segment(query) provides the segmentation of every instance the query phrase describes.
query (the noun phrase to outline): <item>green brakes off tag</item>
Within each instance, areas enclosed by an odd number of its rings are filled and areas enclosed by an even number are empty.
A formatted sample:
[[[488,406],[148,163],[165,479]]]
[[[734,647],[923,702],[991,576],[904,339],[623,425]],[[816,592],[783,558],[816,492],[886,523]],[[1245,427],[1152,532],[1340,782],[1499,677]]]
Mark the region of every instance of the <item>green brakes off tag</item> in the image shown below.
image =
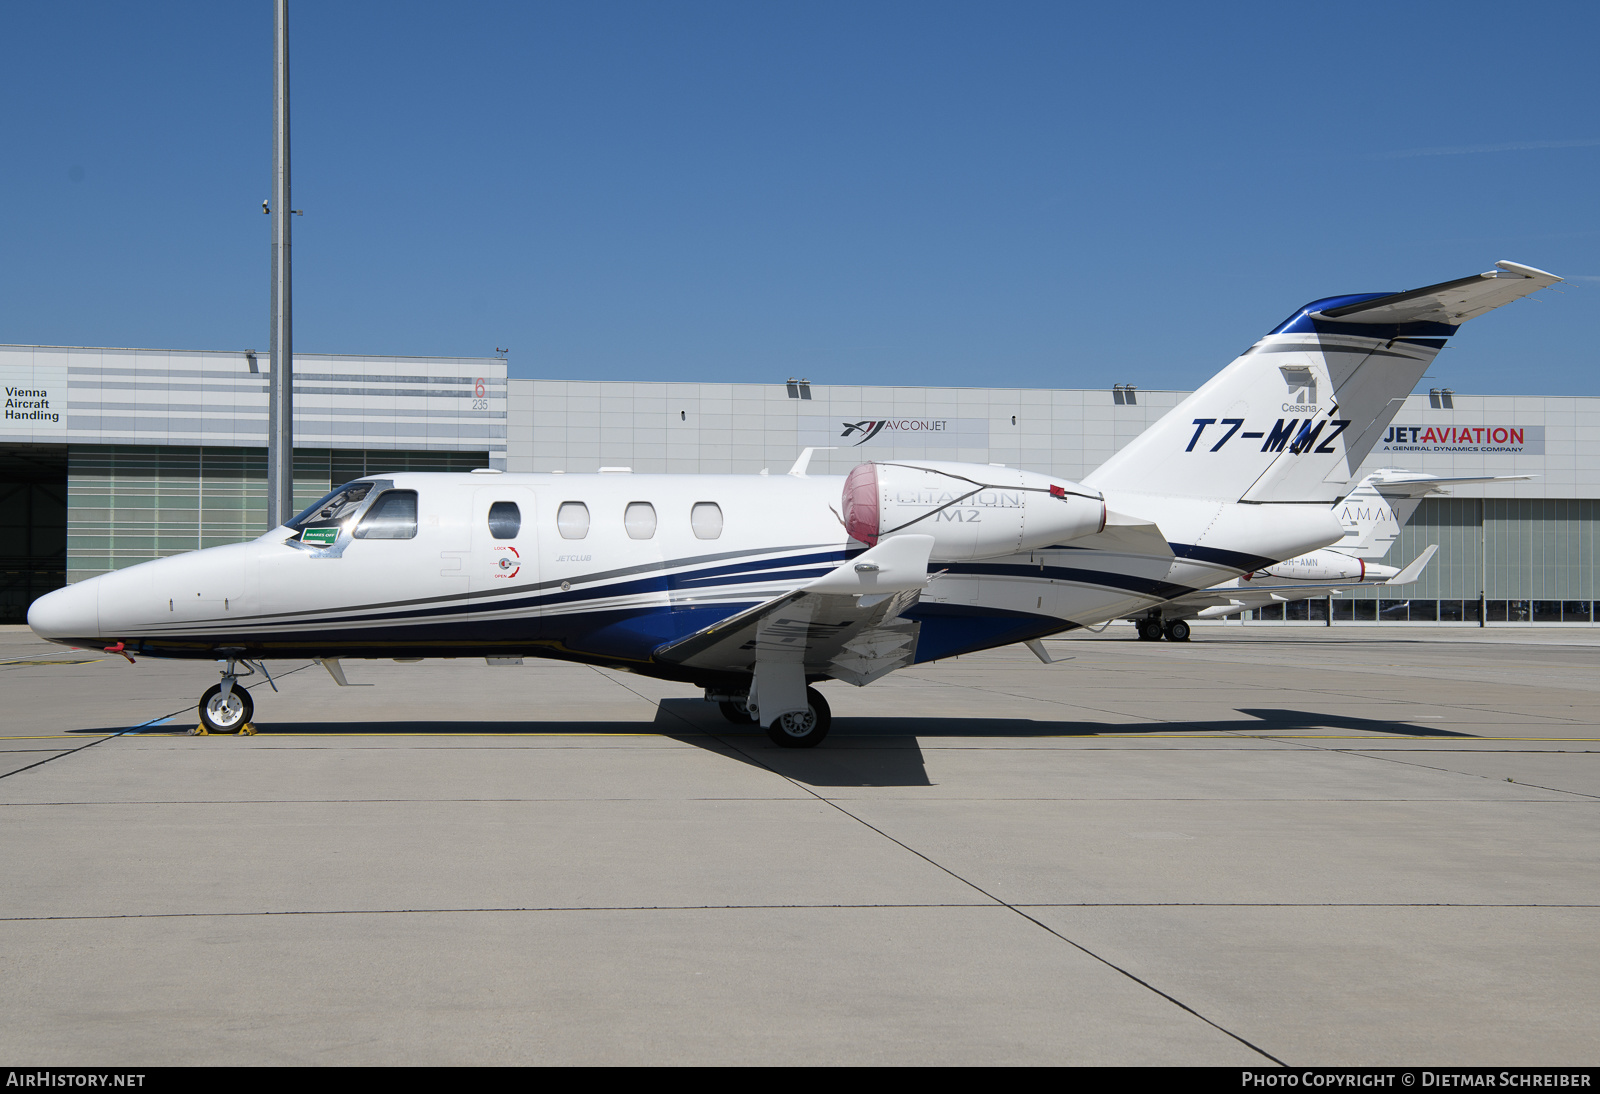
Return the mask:
[[[320,546],[330,546],[334,544],[337,538],[339,530],[336,526],[325,528],[308,528],[303,531],[301,537],[302,542]]]

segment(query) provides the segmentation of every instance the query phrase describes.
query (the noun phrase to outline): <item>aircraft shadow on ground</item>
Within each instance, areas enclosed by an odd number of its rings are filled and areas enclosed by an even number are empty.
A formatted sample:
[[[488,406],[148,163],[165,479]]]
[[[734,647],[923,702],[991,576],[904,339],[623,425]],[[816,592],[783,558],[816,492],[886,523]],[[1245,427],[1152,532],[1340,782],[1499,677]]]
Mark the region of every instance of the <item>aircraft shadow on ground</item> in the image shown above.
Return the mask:
[[[775,747],[758,726],[728,724],[714,707],[698,699],[666,699],[658,705],[653,721],[445,721],[287,722],[267,721],[257,728],[260,735],[498,736],[618,736],[653,734],[694,746],[817,787],[931,786],[920,741],[947,739],[1092,737],[1098,735],[1262,733],[1273,734],[1339,731],[1435,738],[1470,738],[1474,735],[1398,721],[1362,718],[1291,709],[1239,708],[1247,718],[1123,723],[963,717],[836,717],[828,740],[820,749],[794,750]],[[125,726],[72,731],[86,735],[122,732]],[[151,727],[151,735],[171,735],[177,725]]]

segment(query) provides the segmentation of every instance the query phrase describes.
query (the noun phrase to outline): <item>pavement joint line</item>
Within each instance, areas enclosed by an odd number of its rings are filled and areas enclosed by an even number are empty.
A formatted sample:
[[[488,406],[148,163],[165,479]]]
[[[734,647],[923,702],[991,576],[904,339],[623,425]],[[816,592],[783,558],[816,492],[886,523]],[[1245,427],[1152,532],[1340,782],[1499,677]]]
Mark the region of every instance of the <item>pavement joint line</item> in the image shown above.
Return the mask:
[[[0,923],[12,923],[296,916],[393,915],[448,915],[588,912],[854,910],[974,909],[1019,912],[1023,918],[1038,923],[1019,909],[1100,908],[1156,908],[1371,909],[1562,910],[1600,910],[1600,904],[1504,904],[1433,902],[1389,903],[1367,902],[1104,902],[1007,904],[1003,902],[966,902],[757,903],[739,904],[537,905],[447,907],[314,909],[268,909],[174,912],[142,912],[69,915],[0,916]],[[1045,931],[1078,946],[1046,926]]]
[[[1346,749],[1330,749],[1329,751],[1359,756],[1366,758],[1432,771],[1436,771],[1499,783],[1506,778],[1459,771],[1385,755],[1369,755],[1362,750]],[[1511,784],[1592,800],[1600,800],[1600,794],[1551,787],[1518,779]]]
[[[731,749],[828,805],[863,826],[986,897],[1095,960],[1164,999],[1253,1051],[1281,1066],[1288,1066],[1282,1060],[1197,1011],[1170,994],[1050,927],[1037,918],[990,892],[924,853],[917,850],[791,777],[777,771],[764,761],[730,744]],[[675,712],[668,712],[682,720]]]
[[[1499,783],[1505,778],[1467,772],[1463,772],[1382,754],[1383,750],[1368,750],[1349,748],[1330,748],[1312,743],[1300,746],[1309,750],[1339,755],[1345,755],[1405,766],[1457,776]],[[1524,786],[1555,793],[1591,800],[1600,800],[1600,795],[1580,791],[1560,789],[1527,782],[1515,782],[1511,785]],[[1297,740],[1315,740],[1312,738],[1293,738]]]

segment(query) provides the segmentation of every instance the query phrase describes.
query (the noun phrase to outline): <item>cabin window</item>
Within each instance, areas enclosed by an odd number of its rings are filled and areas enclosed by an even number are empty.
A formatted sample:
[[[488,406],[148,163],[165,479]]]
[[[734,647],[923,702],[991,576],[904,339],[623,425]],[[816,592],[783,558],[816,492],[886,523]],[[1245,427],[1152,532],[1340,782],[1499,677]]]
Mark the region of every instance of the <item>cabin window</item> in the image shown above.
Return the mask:
[[[365,513],[355,531],[354,538],[367,539],[404,540],[415,538],[417,531],[417,492],[409,490],[392,490],[382,494]]]
[[[559,506],[557,518],[558,530],[562,538],[572,540],[586,538],[590,525],[590,514],[586,504],[576,501],[566,501]]]
[[[646,502],[632,502],[626,506],[624,521],[628,537],[638,540],[653,538],[657,525],[657,517],[653,504]]]
[[[499,540],[515,539],[519,535],[521,521],[520,510],[516,502],[500,501],[492,504],[488,513],[488,527],[492,538]]]
[[[718,539],[722,534],[724,523],[723,515],[719,505],[713,502],[700,502],[694,504],[691,511],[691,522],[694,534],[699,539],[705,540]]]

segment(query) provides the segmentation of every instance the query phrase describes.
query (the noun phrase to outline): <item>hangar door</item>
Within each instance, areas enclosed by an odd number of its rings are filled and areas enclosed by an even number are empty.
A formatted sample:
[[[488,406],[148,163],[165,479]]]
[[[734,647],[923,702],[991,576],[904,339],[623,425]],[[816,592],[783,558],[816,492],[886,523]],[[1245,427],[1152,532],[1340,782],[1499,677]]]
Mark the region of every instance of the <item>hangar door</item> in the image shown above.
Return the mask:
[[[0,623],[25,623],[27,609],[34,599],[66,584],[67,478],[66,446],[28,445],[0,446]]]

